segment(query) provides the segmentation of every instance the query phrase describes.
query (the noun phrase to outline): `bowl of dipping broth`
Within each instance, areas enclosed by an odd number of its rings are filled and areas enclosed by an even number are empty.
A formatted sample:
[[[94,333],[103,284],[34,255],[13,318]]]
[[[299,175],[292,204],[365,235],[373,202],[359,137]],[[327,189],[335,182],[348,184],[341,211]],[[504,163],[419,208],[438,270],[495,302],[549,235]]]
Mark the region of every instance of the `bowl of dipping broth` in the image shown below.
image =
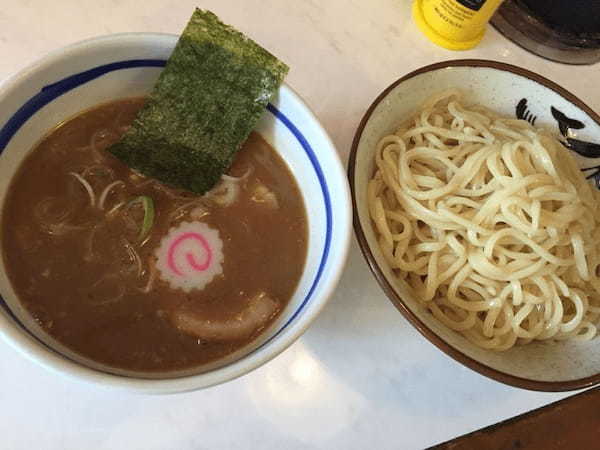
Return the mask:
[[[599,271],[600,203],[600,117],[570,92],[539,75],[511,65],[485,60],[457,60],[430,65],[404,76],[384,90],[365,113],[356,133],[349,162],[349,174],[354,206],[354,228],[363,253],[375,277],[392,303],[428,340],[457,361],[486,376],[517,387],[543,391],[564,391],[592,386],[600,383],[600,337],[596,336],[600,311]]]
[[[351,208],[346,176],[334,146],[316,117],[292,89],[283,83],[233,163],[216,187],[202,197],[171,188],[127,168],[105,150],[127,130],[162,70],[177,41],[177,35],[134,33],[98,37],[57,50],[5,82],[0,88],[0,214],[2,250],[0,265],[0,334],[5,342],[42,367],[67,377],[103,386],[150,393],[167,393],[204,388],[236,378],[269,361],[295,341],[318,315],[336,286],[345,262],[351,233]],[[194,281],[197,290],[166,276],[165,264],[180,272],[203,271],[204,280]]]

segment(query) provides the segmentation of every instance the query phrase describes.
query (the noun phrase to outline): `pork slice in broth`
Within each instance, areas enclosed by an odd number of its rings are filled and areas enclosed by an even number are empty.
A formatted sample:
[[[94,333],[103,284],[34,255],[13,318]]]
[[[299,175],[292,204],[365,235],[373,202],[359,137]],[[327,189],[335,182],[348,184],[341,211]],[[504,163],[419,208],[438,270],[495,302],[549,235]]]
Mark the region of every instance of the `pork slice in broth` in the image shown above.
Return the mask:
[[[223,320],[212,320],[186,309],[175,310],[172,315],[172,320],[175,326],[180,330],[201,339],[225,341],[245,339],[264,327],[267,323],[280,309],[280,304],[264,292],[261,292],[250,299],[249,303],[241,312],[230,318]]]

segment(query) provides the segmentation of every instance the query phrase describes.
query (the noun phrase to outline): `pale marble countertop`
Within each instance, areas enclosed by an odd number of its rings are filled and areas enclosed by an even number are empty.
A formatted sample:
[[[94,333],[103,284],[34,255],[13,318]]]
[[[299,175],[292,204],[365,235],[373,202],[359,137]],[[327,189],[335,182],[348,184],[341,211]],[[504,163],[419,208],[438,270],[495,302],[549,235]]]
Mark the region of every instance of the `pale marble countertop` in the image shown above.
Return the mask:
[[[0,443],[1,449],[126,449],[163,450],[251,448],[270,449],[374,449],[423,448],[519,414],[567,396],[523,391],[494,382],[454,362],[417,333],[387,300],[370,273],[354,242],[346,271],[334,297],[307,333],[279,357],[252,373],[227,384],[199,392],[167,396],[146,396],[113,392],[71,382],[51,374],[23,358],[4,343],[0,343],[1,410]],[[179,33],[195,6],[210,9],[278,55],[293,68],[286,81],[308,102],[329,132],[345,161],[355,130],[365,110],[382,89],[406,73],[429,63],[458,58],[485,58],[512,63],[543,74],[572,91],[595,109],[600,111],[599,66],[573,67],[546,61],[525,52],[490,29],[477,49],[457,54],[432,45],[418,32],[410,17],[410,0],[144,0],[21,0],[14,2],[5,0],[0,11],[0,81],[6,78],[51,50],[92,36],[125,31],[150,31]]]

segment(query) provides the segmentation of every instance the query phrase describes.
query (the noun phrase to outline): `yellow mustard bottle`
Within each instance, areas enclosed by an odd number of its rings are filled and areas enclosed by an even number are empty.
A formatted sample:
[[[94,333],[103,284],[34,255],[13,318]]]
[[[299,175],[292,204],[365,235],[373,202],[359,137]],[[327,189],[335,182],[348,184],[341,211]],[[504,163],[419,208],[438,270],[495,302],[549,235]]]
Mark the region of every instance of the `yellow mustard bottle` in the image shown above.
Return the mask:
[[[483,37],[487,23],[503,0],[415,0],[413,4],[413,18],[421,31],[433,42],[445,48],[452,50],[465,50],[475,47]]]

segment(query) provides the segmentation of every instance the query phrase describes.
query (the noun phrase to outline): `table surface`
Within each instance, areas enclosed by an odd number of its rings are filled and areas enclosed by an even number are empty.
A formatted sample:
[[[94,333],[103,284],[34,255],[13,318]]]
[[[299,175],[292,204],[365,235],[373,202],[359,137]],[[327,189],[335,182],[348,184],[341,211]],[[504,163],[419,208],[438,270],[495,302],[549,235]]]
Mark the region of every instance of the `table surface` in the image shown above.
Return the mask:
[[[600,441],[600,410],[598,406],[600,402],[600,386],[558,401],[546,406],[454,439],[430,448],[432,450],[515,450],[522,449],[533,450],[537,449],[551,450],[597,449]]]
[[[353,241],[346,270],[336,292],[321,315],[301,339],[270,363],[235,381],[203,391],[167,396],[147,396],[114,392],[68,381],[31,363],[4,344],[0,344],[0,403],[4,412],[0,427],[3,449],[180,449],[260,448],[265,449],[389,449],[426,447],[514,416],[570,395],[530,392],[509,387],[480,376],[446,356],[417,333],[383,295]],[[409,0],[203,0],[188,1],[132,0],[21,0],[17,2],[5,1],[0,11],[0,80],[7,78],[51,50],[92,36],[131,31],[180,32],[195,6],[210,9],[263,45],[292,66],[287,82],[309,103],[332,137],[345,162],[358,121],[377,94],[397,78],[421,66],[454,58],[483,58],[507,62],[538,72],[565,87],[600,111],[600,90],[596,89],[600,66],[576,67],[549,62],[527,53],[490,28],[481,44],[474,50],[456,53],[432,45],[419,33],[411,19]]]

